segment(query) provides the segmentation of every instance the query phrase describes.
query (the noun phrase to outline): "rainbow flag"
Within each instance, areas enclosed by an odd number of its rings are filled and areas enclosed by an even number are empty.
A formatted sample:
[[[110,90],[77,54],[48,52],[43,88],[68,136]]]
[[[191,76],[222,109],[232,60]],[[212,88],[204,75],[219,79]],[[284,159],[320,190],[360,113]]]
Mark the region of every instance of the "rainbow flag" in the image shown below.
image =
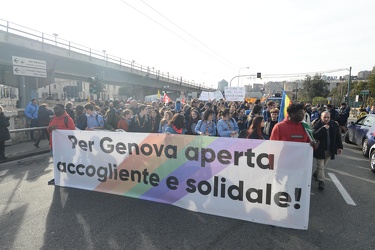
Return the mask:
[[[280,112],[278,118],[278,122],[284,121],[283,120],[287,117],[288,117],[287,110],[287,108],[292,102],[288,95],[287,95],[285,91],[283,91],[282,99],[280,107]]]

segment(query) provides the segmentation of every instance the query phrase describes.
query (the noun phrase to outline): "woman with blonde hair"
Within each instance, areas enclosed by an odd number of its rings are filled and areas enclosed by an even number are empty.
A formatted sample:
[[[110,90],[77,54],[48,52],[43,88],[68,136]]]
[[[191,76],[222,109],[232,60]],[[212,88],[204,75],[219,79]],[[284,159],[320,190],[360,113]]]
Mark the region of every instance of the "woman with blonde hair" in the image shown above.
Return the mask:
[[[172,118],[173,117],[173,113],[170,111],[164,111],[164,115],[162,120],[160,121],[159,128],[158,132],[160,133],[164,133],[166,128],[168,127],[169,122]]]

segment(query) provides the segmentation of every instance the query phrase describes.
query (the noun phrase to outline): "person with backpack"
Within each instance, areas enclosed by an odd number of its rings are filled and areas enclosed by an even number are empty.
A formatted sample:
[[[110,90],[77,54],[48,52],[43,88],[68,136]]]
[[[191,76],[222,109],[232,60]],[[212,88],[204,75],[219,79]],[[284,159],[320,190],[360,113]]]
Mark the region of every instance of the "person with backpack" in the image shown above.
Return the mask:
[[[230,118],[230,110],[231,109],[227,108],[221,113],[221,118],[217,123],[217,134],[221,137],[238,137],[239,131],[238,125],[234,118]]]
[[[105,125],[104,118],[95,111],[94,112],[94,107],[91,103],[87,103],[84,107],[87,117],[87,125],[86,130],[104,129],[105,127]]]
[[[40,105],[38,109],[38,123],[40,127],[48,126],[50,121],[50,116],[54,115],[53,111],[47,109],[47,104],[44,103]],[[39,137],[34,144],[35,148],[39,148],[39,145],[40,141],[46,137],[49,139],[49,135],[48,134],[47,129],[43,129]]]
[[[117,127],[118,121],[119,121],[121,117],[120,112],[120,103],[117,99],[113,102],[113,106],[108,109],[105,116],[106,117],[105,128],[108,130],[114,131]]]
[[[39,109],[37,102],[38,102],[37,99],[33,98],[29,104],[27,105],[25,110],[24,113],[26,117],[27,128],[28,127],[32,128],[34,127],[38,127],[38,120],[37,122],[38,114],[38,107]],[[30,131],[30,136],[31,140],[34,140],[34,131]]]
[[[54,115],[52,119],[49,123],[47,130],[49,132],[49,136],[50,140],[49,141],[51,151],[52,153],[52,131],[57,129],[66,130],[75,130],[75,125],[73,120],[67,113],[64,109],[64,105],[62,104],[56,104],[54,108],[53,107],[54,113]],[[48,181],[48,185],[54,185],[56,180],[52,179]]]
[[[195,134],[199,135],[212,136],[216,136],[216,125],[214,121],[213,120],[215,112],[212,110],[208,110],[204,112],[204,116],[202,120],[199,120],[195,128]]]
[[[81,130],[85,130],[87,126],[87,117],[85,113],[84,114],[84,110],[83,106],[79,105],[76,108],[76,127]]]

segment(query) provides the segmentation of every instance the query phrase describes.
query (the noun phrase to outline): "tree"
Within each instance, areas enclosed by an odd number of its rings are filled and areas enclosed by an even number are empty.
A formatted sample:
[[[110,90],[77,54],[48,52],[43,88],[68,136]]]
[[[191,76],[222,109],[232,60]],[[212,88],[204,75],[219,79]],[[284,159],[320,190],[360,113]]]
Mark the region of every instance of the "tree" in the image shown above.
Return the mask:
[[[321,104],[319,105],[327,104],[328,102],[327,98],[323,97],[321,97],[317,96],[319,97],[314,97],[312,100],[312,104],[314,105]]]
[[[368,78],[368,84],[369,96],[368,101],[371,106],[375,101],[375,66],[374,66],[371,73]]]
[[[363,90],[368,90],[368,82],[366,81],[354,81],[352,84],[350,94],[350,98],[353,100],[357,94],[361,96],[360,92]]]
[[[322,75],[317,74],[312,78],[308,74],[303,82],[304,89],[301,91],[303,96],[309,100],[311,100],[315,97],[327,97],[329,93],[329,88],[328,90],[329,83],[324,81],[321,76]]]
[[[340,82],[339,85],[331,90],[332,102],[333,105],[337,105],[337,106],[343,101],[345,96],[346,96],[347,92],[347,86],[348,86],[347,82]]]

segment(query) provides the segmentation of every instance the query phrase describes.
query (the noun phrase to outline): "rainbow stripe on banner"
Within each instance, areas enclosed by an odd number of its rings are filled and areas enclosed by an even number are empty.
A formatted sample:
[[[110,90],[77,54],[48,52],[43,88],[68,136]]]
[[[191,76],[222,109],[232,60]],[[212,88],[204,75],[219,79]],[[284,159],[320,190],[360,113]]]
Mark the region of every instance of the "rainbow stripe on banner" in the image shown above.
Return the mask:
[[[307,229],[309,215],[312,150],[308,143],[303,143],[200,136],[99,131],[57,130],[53,132],[53,153],[55,182],[57,186],[78,188],[87,190],[114,194],[168,204],[194,211],[260,223],[299,229]],[[289,152],[294,157],[283,157]]]
[[[285,91],[283,91],[282,99],[280,107],[280,112],[278,118],[278,122],[280,122],[284,120],[284,119],[288,117],[287,108],[292,102],[288,95],[287,95]]]

